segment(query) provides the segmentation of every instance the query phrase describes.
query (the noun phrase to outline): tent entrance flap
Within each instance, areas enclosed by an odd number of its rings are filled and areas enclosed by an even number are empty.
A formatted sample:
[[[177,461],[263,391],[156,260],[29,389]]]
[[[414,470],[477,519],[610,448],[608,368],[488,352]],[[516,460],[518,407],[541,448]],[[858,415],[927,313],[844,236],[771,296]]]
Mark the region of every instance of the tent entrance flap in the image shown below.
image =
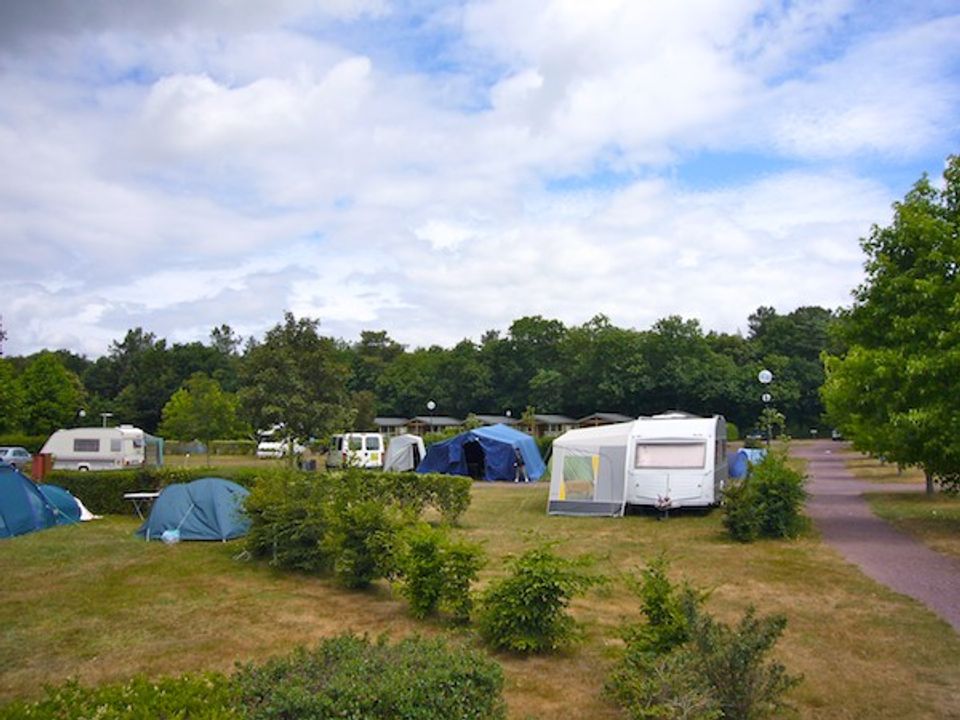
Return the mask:
[[[615,516],[623,515],[626,495],[625,480],[626,447],[621,445],[613,446],[608,445],[591,448],[555,448],[553,458],[550,499],[548,503],[548,514]]]
[[[463,444],[463,456],[467,467],[468,475],[475,480],[480,480],[484,478],[485,458],[485,453],[479,441],[473,440]]]

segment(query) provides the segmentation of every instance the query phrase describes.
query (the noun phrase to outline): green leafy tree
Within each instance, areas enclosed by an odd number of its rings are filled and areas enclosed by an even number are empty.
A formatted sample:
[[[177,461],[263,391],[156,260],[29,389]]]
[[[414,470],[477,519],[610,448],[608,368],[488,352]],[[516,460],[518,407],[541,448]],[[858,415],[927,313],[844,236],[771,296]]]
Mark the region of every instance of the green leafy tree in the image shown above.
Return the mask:
[[[283,423],[292,438],[306,439],[326,436],[345,426],[350,416],[350,402],[346,387],[349,369],[341,360],[335,342],[330,338],[319,336],[319,320],[307,318],[296,319],[292,313],[286,312],[283,321],[268,331],[263,342],[248,348],[241,376],[243,385],[238,395],[242,407],[254,428],[264,428]]]
[[[36,356],[26,368],[21,377],[21,386],[23,391],[24,413],[23,429],[27,434],[40,435],[49,434],[62,427],[68,427],[73,424],[79,409],[83,407],[84,395],[82,385],[78,377],[64,366],[57,355],[46,351]]]
[[[203,373],[195,373],[173,395],[163,408],[159,432],[167,437],[183,440],[200,440],[206,447],[209,462],[210,442],[215,439],[226,438],[238,433],[239,425],[237,414],[237,402],[234,396],[223,392],[218,382]]]
[[[925,472],[928,493],[933,493],[935,480],[952,489],[960,487],[960,417],[956,404],[960,389],[960,262],[960,156],[949,157],[941,190],[924,175],[902,201],[894,204],[894,221],[887,227],[874,226],[861,245],[866,255],[866,280],[855,291],[853,308],[842,314],[838,328],[839,342],[847,348],[844,354],[826,357],[827,379],[822,391],[829,417],[858,448],[904,466],[918,466]]]
[[[22,388],[11,364],[7,360],[0,358],[0,433],[11,433],[21,429],[24,409],[24,400]]]

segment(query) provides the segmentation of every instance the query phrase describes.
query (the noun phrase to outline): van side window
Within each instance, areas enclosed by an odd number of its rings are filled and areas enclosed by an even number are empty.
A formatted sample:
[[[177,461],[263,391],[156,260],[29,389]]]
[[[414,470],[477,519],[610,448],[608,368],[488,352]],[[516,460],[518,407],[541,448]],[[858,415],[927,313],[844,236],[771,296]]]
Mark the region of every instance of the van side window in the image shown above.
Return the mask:
[[[75,438],[73,444],[73,448],[75,452],[99,452],[100,447],[100,443],[99,439],[95,439]]]
[[[380,441],[379,436],[373,435],[366,438],[366,449],[370,451],[380,450]]]
[[[349,450],[353,451],[362,450],[362,438],[357,436],[351,436],[349,439]]]

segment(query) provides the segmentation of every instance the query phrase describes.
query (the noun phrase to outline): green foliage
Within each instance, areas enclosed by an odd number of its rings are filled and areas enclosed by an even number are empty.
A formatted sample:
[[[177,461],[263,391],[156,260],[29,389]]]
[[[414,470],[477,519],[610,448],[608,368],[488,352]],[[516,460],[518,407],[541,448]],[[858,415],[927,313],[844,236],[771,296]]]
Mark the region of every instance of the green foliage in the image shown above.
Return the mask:
[[[567,611],[571,600],[603,580],[584,571],[592,563],[587,557],[570,560],[556,556],[548,543],[532,549],[509,561],[510,575],[491,584],[482,594],[478,616],[478,626],[481,636],[491,647],[518,653],[537,653],[553,651],[571,644],[577,637],[578,629],[574,620]]]
[[[29,435],[18,433],[8,433],[0,435],[0,445],[5,446],[20,446],[26,449],[33,454],[38,453],[48,438],[46,435]]]
[[[374,644],[366,638],[341,636],[325,640],[314,650],[299,649],[291,655],[269,661],[261,666],[248,665],[241,668],[236,677],[246,715],[251,720],[284,720],[291,718],[374,718],[381,720],[494,720],[505,717],[505,706],[502,698],[503,674],[498,664],[469,648],[451,646],[439,639],[407,638],[391,646],[382,638]]]
[[[804,488],[806,476],[789,466],[786,454],[782,452],[768,452],[761,462],[751,466],[747,479],[737,482],[730,482],[724,491],[724,512],[723,523],[734,539],[743,542],[749,542],[758,538],[786,538],[798,536],[806,526],[806,520],[802,512],[807,493]]]
[[[237,401],[231,394],[223,392],[219,384],[204,373],[194,373],[173,395],[163,408],[161,425],[158,430],[162,436],[184,440],[199,440],[210,447],[210,442],[214,439],[234,436],[240,429],[237,414]]]
[[[650,564],[635,588],[641,600],[646,625],[628,625],[622,634],[626,644],[624,655],[607,682],[607,692],[633,719],[682,720],[757,720],[770,717],[783,717],[789,707],[783,700],[783,695],[800,682],[800,678],[788,675],[783,664],[765,659],[785,629],[786,619],[780,615],[758,618],[753,608],[749,608],[737,626],[731,628],[717,621],[701,608],[706,595],[687,584],[675,585],[667,578],[667,562],[661,557]]]
[[[267,332],[263,343],[253,345],[247,352],[242,368],[239,398],[253,425],[259,429],[282,423],[291,435],[299,438],[326,437],[345,425],[350,412],[346,385],[349,369],[341,359],[333,339],[318,335],[319,321],[306,318],[296,319],[289,311],[282,322]]]
[[[740,436],[740,432],[738,427],[732,422],[728,420],[726,424],[726,439],[729,441],[734,441],[739,440]]]
[[[894,204],[894,221],[887,227],[874,226],[868,238],[860,240],[866,256],[866,281],[855,291],[855,305],[841,317],[836,336],[842,350],[825,357],[827,376],[822,392],[830,421],[859,449],[903,466],[920,466],[928,477],[928,491],[933,492],[935,479],[945,486],[960,482],[960,415],[956,411],[955,399],[960,393],[960,320],[960,274],[956,270],[960,252],[960,155],[947,159],[943,189],[936,188],[924,175],[902,201]]]
[[[99,720],[155,720],[159,718],[191,720],[240,720],[243,716],[239,708],[235,691],[229,679],[219,674],[210,673],[152,680],[144,677],[136,677],[126,682],[95,687],[84,687],[74,680],[58,687],[46,687],[44,696],[40,701],[26,702],[18,701],[0,708],[0,717],[4,720],[72,720],[76,718],[95,718]]]
[[[49,352],[43,352],[36,356],[27,366],[20,378],[23,404],[23,430],[30,435],[51,434],[56,430],[73,424],[84,401],[84,393],[82,385],[78,377],[64,366],[58,356]]]
[[[0,358],[0,433],[12,433],[21,429],[24,411],[24,394],[19,380],[11,363],[4,358]]]
[[[453,540],[448,530],[442,527],[435,528],[425,523],[419,523],[406,530],[403,536],[403,548],[400,560],[401,592],[408,598],[412,614],[419,619],[434,614],[441,608],[446,609],[456,622],[465,622],[469,620],[473,604],[471,589],[484,562],[484,557],[481,547],[475,543]]]

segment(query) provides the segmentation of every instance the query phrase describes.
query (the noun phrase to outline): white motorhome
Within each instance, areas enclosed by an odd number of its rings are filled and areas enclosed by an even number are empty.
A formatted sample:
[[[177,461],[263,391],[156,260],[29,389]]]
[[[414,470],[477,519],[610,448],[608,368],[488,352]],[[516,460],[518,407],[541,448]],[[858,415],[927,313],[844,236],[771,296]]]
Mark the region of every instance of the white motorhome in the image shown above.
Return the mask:
[[[705,418],[675,412],[602,427],[571,430],[559,437],[553,442],[550,493],[547,511],[552,514],[594,515],[622,515],[628,505],[654,507],[664,511],[682,507],[703,507],[719,504],[727,477],[726,444],[726,423],[721,415]]]
[[[332,436],[326,462],[327,468],[349,467],[382,468],[384,461],[384,439],[382,433],[364,432],[352,432]]]
[[[142,466],[147,462],[146,444],[149,436],[141,429],[128,425],[121,425],[117,427],[96,427],[61,429],[53,433],[41,449],[41,453],[50,454],[53,458],[53,469],[89,471],[115,469]]]

